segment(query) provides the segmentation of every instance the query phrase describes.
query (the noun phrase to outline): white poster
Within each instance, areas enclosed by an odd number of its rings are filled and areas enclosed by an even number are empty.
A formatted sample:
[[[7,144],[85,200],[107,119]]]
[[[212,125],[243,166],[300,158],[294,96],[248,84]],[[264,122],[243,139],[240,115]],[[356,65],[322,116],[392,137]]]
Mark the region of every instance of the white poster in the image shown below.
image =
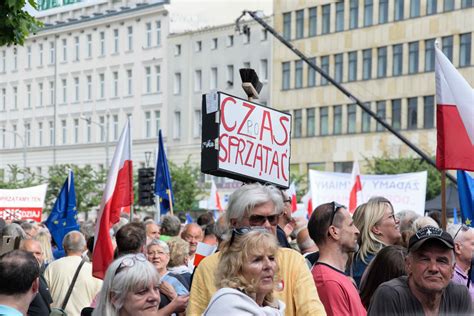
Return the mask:
[[[358,196],[362,199],[358,203],[358,205],[368,201],[371,197],[380,196],[387,198],[392,204],[396,213],[403,210],[412,210],[423,216],[425,209],[425,203],[427,179],[427,171],[411,173],[392,175],[361,175],[362,191]],[[312,204],[314,208],[321,204],[334,201],[347,206],[349,203],[349,196],[352,186],[351,177],[351,173],[339,173],[310,170],[310,185],[312,192]]]
[[[43,184],[37,186],[19,189],[0,189],[0,218],[7,220],[21,220],[32,219],[40,223],[47,188],[47,184]]]

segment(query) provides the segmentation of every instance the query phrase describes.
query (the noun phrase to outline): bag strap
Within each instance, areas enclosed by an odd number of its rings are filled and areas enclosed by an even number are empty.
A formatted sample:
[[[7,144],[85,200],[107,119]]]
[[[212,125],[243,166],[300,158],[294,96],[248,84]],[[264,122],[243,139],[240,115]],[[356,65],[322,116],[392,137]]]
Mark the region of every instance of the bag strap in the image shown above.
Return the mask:
[[[85,262],[85,258],[83,257],[78,267],[75,272],[75,274],[71,283],[68,289],[67,293],[65,297],[62,306],[60,307],[64,310],[67,304],[73,289],[75,283],[78,277],[80,271],[82,267]]]

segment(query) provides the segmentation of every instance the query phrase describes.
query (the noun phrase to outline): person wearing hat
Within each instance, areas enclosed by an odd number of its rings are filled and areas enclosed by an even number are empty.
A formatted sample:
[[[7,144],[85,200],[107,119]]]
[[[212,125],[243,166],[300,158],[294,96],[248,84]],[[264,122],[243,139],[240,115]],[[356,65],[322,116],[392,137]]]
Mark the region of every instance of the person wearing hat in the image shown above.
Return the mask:
[[[432,226],[428,226],[419,230],[409,239],[408,255],[404,264],[408,275],[391,280],[380,285],[372,298],[368,311],[368,315],[438,315],[442,314],[465,315],[471,315],[471,300],[466,287],[451,282],[455,264],[454,255],[454,242],[452,236],[441,229]]]

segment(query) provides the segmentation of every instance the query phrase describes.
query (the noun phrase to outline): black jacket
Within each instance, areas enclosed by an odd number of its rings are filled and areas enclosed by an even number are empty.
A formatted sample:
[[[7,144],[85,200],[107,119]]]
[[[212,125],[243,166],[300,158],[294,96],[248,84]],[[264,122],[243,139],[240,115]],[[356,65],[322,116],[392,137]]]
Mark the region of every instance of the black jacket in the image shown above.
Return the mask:
[[[50,311],[50,305],[52,302],[52,298],[49,291],[48,285],[46,281],[42,275],[40,275],[39,282],[39,291],[31,303],[28,310],[27,315],[41,316],[45,316],[49,315]]]

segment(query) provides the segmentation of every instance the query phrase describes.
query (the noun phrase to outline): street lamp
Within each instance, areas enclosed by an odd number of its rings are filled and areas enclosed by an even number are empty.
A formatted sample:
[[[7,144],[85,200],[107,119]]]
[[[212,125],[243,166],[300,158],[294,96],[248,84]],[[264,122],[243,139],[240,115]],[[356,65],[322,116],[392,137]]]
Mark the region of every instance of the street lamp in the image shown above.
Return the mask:
[[[7,130],[4,128],[1,130],[5,133],[10,133],[19,138],[22,143],[23,149],[23,167],[26,171],[27,163],[27,152],[25,140],[17,131],[13,131]]]
[[[106,162],[106,166],[104,167],[108,168],[109,166],[109,122],[110,114],[107,110],[106,115],[105,140]],[[81,114],[80,119],[84,120],[90,124],[91,123],[95,124],[101,128],[101,129],[105,127],[100,123],[95,121],[90,117],[86,117],[85,115]]]

